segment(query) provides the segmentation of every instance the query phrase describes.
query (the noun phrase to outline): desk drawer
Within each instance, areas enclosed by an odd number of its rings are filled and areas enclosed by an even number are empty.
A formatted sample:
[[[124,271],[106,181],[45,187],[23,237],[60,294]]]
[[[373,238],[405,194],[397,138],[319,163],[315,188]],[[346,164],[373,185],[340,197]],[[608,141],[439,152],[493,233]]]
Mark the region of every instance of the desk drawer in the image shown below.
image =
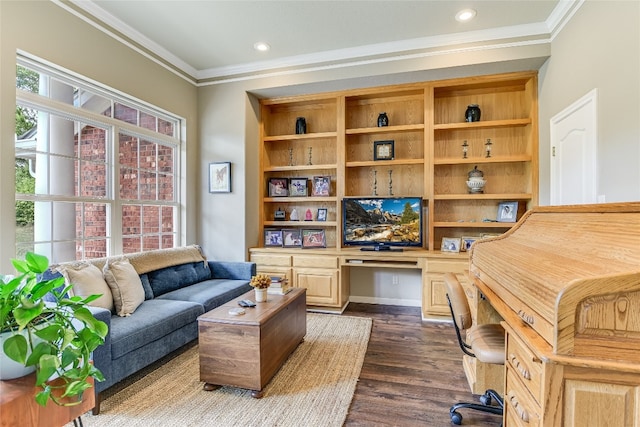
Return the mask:
[[[542,375],[543,369],[541,360],[534,355],[531,351],[518,337],[513,334],[507,334],[506,355],[506,359],[507,369],[511,371],[528,391],[539,405],[542,401],[542,396],[540,396],[542,388]]]
[[[293,267],[300,267],[321,268],[338,269],[338,257],[334,256],[325,256],[311,255],[307,256],[301,255],[295,255],[293,258]]]
[[[513,371],[510,366],[507,366],[506,373],[506,392],[504,398],[506,427],[511,427],[515,426],[522,427],[537,427],[541,425],[540,418],[541,408],[534,400],[529,392],[517,376],[517,373]]]
[[[284,254],[278,254],[256,253],[251,253],[251,261],[254,262],[259,266],[267,266],[290,267],[291,265],[291,256]]]

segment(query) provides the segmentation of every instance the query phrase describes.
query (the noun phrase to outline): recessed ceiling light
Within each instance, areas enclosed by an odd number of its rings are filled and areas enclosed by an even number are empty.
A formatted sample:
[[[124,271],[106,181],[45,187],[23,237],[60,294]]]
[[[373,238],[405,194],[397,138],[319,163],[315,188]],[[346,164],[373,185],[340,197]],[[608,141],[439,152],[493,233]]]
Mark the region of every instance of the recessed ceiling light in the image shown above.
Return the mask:
[[[456,14],[455,19],[460,22],[466,22],[474,18],[477,14],[476,10],[472,9],[465,9],[460,11]]]
[[[264,42],[256,42],[254,45],[254,49],[260,51],[267,51],[270,49],[270,45],[268,43]]]

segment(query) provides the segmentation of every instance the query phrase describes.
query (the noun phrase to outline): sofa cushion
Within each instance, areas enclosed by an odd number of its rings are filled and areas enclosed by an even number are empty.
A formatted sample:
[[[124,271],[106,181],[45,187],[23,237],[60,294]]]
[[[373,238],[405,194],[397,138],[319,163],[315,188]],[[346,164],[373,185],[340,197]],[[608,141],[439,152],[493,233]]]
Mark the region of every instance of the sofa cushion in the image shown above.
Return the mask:
[[[210,279],[192,285],[188,287],[179,289],[165,294],[156,299],[165,299],[195,302],[203,305],[205,312],[213,309],[227,302],[228,301],[245,293],[252,289],[247,280],[214,279]]]
[[[156,297],[167,293],[208,279],[212,276],[207,262],[193,262],[165,268],[147,273],[150,285],[154,295]]]
[[[106,282],[100,269],[88,262],[75,262],[58,267],[58,271],[62,274],[65,279],[66,285],[72,285],[71,294],[77,296],[85,297],[96,294],[100,294],[102,296],[88,304],[91,306],[100,307],[112,311],[114,310],[114,303],[111,290]]]
[[[145,293],[139,276],[129,261],[125,258],[120,259],[110,260],[104,265],[103,271],[105,279],[111,290],[116,313],[120,316],[130,316],[145,299]]]
[[[145,273],[140,275],[140,277],[144,291],[145,295],[145,300],[149,300],[154,298],[153,290],[152,289],[149,280],[148,274],[146,273]]]
[[[154,299],[143,302],[134,313],[127,317],[111,317],[111,339],[112,359],[116,359],[128,353],[160,339],[190,323],[196,322],[197,317],[205,312],[202,305],[186,301],[178,301],[163,299]]]

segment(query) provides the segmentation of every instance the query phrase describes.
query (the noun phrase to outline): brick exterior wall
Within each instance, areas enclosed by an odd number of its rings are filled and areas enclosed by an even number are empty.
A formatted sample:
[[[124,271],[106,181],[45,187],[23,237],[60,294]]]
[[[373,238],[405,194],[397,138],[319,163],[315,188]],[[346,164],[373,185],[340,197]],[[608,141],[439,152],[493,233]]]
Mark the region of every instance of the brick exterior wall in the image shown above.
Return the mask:
[[[157,200],[174,201],[173,174],[173,153],[172,148],[120,134],[117,157],[120,162],[120,186],[118,190],[122,199],[143,200]],[[122,205],[122,226],[123,252],[128,253],[174,246],[174,234],[161,234],[174,232],[174,210],[172,206],[138,205]],[[107,162],[105,145],[106,131],[90,126],[85,126],[80,133],[80,142],[76,134],[75,149],[80,151],[80,167],[76,162],[76,173],[79,166],[81,172],[76,174],[76,188],[83,197],[105,197],[107,193]],[[76,208],[76,236],[84,237],[84,258],[94,258],[107,256],[108,218],[106,204],[94,203],[77,203]],[[173,127],[171,123],[156,118],[140,112],[140,125],[145,128],[159,131],[173,136]],[[114,117],[135,125],[138,120],[137,110],[116,103]],[[82,250],[78,247],[76,255],[77,259],[83,258]],[[79,187],[77,180],[81,176],[81,181]]]

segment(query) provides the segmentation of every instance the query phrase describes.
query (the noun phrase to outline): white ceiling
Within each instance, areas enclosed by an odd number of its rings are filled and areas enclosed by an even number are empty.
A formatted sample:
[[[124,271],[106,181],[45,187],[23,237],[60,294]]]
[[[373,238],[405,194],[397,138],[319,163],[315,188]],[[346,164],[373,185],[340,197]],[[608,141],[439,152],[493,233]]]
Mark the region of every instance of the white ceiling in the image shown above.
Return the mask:
[[[322,64],[341,64],[366,58],[379,60],[392,56],[445,46],[518,38],[549,37],[569,12],[576,0],[454,0],[440,1],[432,0],[336,1],[324,0],[254,1],[240,0],[232,1],[210,0],[189,1],[163,0],[71,0],[73,4],[95,19],[110,33],[124,35],[129,43],[133,41],[195,79],[220,78],[287,67],[306,67]],[[477,17],[467,24],[455,21],[455,13],[464,8],[477,9]],[[252,46],[259,41],[267,42],[272,46],[269,52],[257,52]]]

